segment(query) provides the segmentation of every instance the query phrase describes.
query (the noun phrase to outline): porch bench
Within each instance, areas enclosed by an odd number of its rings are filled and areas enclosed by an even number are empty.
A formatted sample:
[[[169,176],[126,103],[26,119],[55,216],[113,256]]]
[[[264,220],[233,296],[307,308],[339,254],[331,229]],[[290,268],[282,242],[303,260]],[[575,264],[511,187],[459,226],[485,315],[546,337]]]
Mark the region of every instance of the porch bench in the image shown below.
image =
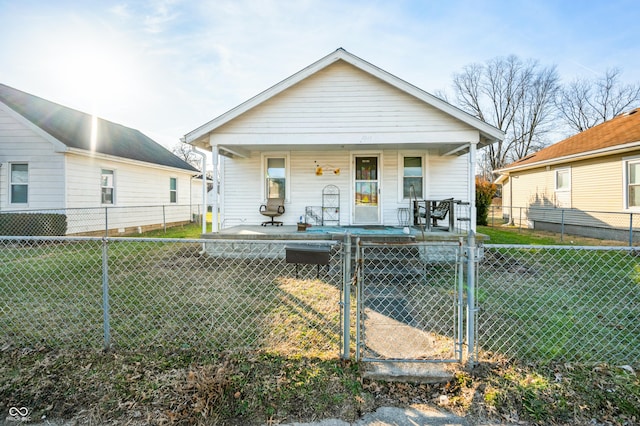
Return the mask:
[[[304,264],[317,265],[317,277],[319,279],[320,265],[329,265],[330,259],[330,247],[328,246],[296,244],[285,245],[286,259],[286,263],[295,263],[296,279],[298,276],[298,264]]]

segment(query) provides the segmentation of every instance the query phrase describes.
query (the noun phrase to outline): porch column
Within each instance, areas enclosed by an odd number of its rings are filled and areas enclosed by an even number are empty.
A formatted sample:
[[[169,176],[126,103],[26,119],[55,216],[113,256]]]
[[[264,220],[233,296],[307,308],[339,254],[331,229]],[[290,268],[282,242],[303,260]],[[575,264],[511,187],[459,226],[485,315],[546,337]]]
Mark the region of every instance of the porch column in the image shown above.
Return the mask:
[[[469,190],[470,222],[470,228],[475,234],[477,225],[476,210],[476,197],[475,182],[476,160],[476,156],[477,142],[471,142],[469,149],[469,182],[470,182],[468,190]]]
[[[213,141],[210,135],[210,143],[212,155],[212,168],[213,190],[212,205],[211,203],[212,211],[212,232],[218,232],[220,228],[219,227],[218,202],[218,164],[219,162],[218,157],[219,153],[217,145]]]

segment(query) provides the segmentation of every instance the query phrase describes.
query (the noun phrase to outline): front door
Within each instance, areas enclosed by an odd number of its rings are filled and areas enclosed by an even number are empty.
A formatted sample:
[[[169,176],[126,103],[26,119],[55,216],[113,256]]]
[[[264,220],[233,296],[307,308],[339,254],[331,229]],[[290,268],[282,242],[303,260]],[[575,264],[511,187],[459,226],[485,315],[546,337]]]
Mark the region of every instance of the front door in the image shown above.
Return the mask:
[[[354,203],[354,224],[380,224],[380,219],[379,198],[380,194],[379,179],[379,170],[378,165],[379,161],[379,157],[374,155],[366,156],[355,156],[354,181],[355,186],[354,191],[355,196]]]

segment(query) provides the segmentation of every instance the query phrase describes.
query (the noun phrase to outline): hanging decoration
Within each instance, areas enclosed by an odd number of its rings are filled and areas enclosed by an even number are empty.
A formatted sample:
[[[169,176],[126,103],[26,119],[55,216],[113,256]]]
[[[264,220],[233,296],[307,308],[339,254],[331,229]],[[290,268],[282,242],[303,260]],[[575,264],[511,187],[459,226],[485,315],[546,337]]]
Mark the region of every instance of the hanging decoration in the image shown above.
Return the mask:
[[[340,168],[337,168],[331,165],[322,165],[320,164],[316,161],[314,161],[315,167],[315,172],[316,176],[321,176],[325,173],[324,172],[325,169],[330,171],[335,175],[340,175]]]

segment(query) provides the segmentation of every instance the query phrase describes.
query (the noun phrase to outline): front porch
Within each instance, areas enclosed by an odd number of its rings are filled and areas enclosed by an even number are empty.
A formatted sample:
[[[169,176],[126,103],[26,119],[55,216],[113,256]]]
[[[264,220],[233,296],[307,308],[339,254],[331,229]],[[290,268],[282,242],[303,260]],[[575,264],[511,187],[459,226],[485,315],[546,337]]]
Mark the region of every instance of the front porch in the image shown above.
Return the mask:
[[[449,231],[433,228],[429,231],[422,232],[419,227],[361,226],[309,226],[306,231],[298,231],[296,226],[291,225],[275,226],[245,225],[239,225],[230,228],[226,228],[216,233],[206,233],[201,236],[205,239],[232,240],[290,240],[313,241],[343,241],[347,234],[365,241],[386,243],[411,242],[459,242],[461,238],[467,238],[467,232]]]

